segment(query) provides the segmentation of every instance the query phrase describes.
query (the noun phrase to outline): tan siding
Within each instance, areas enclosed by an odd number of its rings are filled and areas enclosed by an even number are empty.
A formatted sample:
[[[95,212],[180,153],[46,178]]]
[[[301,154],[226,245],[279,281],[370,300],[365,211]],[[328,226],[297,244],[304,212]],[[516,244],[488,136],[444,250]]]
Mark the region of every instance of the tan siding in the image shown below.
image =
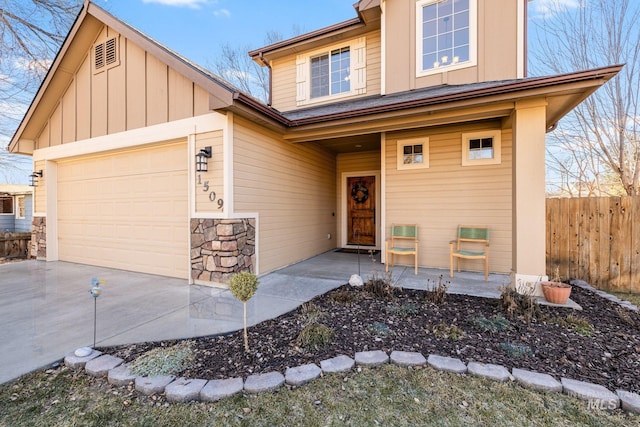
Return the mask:
[[[296,108],[296,57],[292,57],[275,60],[272,65],[273,72],[272,95],[272,101],[274,108],[283,111],[288,111]]]
[[[38,148],[45,148],[50,146],[50,125],[48,121],[47,123],[38,137],[38,139],[37,144]]]
[[[244,120],[236,119],[234,126],[234,186],[235,210],[237,215],[247,212],[259,213],[258,236],[259,269],[262,274],[337,247],[335,239],[327,239],[327,233],[335,235],[335,223],[336,177],[335,156],[316,145],[292,145]]]
[[[145,51],[133,43],[127,40],[126,43],[126,63],[127,94],[126,99],[127,125],[127,129],[137,129],[145,126],[146,122],[146,69],[145,60],[146,56]]]
[[[343,211],[346,198],[350,196],[342,193],[342,174],[352,172],[363,172],[380,171],[381,167],[381,155],[380,151],[371,151],[373,152],[355,153],[346,153],[337,155],[337,179],[336,192],[337,196],[336,200],[337,210],[336,214],[338,227],[336,237],[336,241],[339,246],[342,241],[342,225],[345,220],[343,217]],[[377,230],[377,235],[380,235],[379,230]],[[377,182],[376,185],[378,186],[381,184]]]
[[[168,117],[168,101],[167,66],[156,58],[148,54],[146,55],[146,68],[147,106],[147,126],[166,122]]]
[[[125,73],[126,69],[123,64],[126,60],[124,55],[125,51],[121,44],[120,51],[121,65],[111,68],[106,72],[108,81],[108,91],[107,95],[108,111],[108,127],[107,131],[109,134],[121,132],[126,130],[126,75]]]
[[[296,55],[291,56],[274,60],[272,65],[273,73],[272,101],[275,108],[281,111],[288,111],[300,108],[336,102],[336,100],[329,100],[322,102],[314,102],[298,107],[296,101]],[[381,65],[381,34],[379,30],[366,34],[367,67],[366,65],[367,79],[367,86],[366,93],[348,98],[349,99],[380,93]],[[336,43],[330,40],[329,44],[333,45]]]
[[[511,193],[512,137],[510,131],[502,131],[502,164],[496,165],[461,167],[461,132],[488,129],[483,124],[454,130],[395,133],[387,136],[386,155],[387,176],[386,181],[386,222],[388,227],[393,223],[418,223],[420,227],[420,265],[441,268],[449,268],[448,242],[454,238],[457,224],[486,225],[491,228],[491,246],[490,271],[506,273],[511,269],[512,198]],[[396,165],[396,140],[417,136],[429,136],[430,168],[421,170],[408,170],[398,171]],[[463,264],[463,269],[482,270],[481,262],[466,260]]]
[[[76,108],[75,110],[76,101],[75,78],[63,96],[62,103],[62,143],[66,143],[75,140],[76,132]]]
[[[86,59],[82,63],[76,75],[77,91],[76,97],[77,103],[75,110],[77,119],[76,140],[83,140],[91,137],[91,76],[90,55],[87,55]]]
[[[61,104],[58,104],[53,113],[50,119],[50,146],[53,146],[61,144],[62,138],[62,108]]]
[[[202,148],[208,146],[212,146],[212,158],[208,160],[208,172],[194,172],[196,185],[195,189],[196,203],[196,211],[201,213],[203,212],[220,213],[224,212],[224,205],[219,210],[218,200],[225,201],[224,192],[224,181],[223,134],[223,130],[201,134],[197,134],[195,143],[196,153]],[[210,193],[215,192],[215,197],[216,198]]]
[[[107,71],[92,75],[91,92],[91,137],[95,137],[105,135],[107,134],[107,125],[108,111],[107,107],[108,87],[108,80]]]
[[[38,177],[38,185],[34,189],[34,204],[33,211],[36,213],[46,213],[46,186],[47,174],[43,173],[43,177]],[[34,166],[34,170],[37,171],[41,170],[44,172],[46,163],[44,160],[35,162]]]
[[[120,60],[118,65],[101,72],[94,73],[92,68],[93,48],[89,49],[82,63],[78,68],[67,90],[60,100],[62,107],[60,111],[56,110],[49,118],[49,127],[47,136],[38,135],[41,144],[38,148],[92,138],[105,135],[205,114],[209,112],[209,94],[204,90],[123,36],[119,36],[111,29],[103,27],[95,42],[100,42],[107,38],[107,34],[118,36]]]
[[[209,105],[209,94],[205,90],[198,86],[194,85],[194,116],[206,114],[210,112]]]
[[[172,69],[169,69],[168,83],[169,115],[169,121],[181,119],[193,116],[193,83]]]

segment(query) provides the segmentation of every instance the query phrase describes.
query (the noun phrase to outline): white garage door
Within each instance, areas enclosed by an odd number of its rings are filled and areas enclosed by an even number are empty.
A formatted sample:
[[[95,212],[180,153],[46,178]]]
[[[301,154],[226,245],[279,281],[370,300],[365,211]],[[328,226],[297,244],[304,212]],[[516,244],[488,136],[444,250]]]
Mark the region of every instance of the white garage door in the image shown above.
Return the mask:
[[[185,140],[180,142],[142,149],[63,161],[58,164],[58,251],[60,260],[154,274],[184,278],[188,278],[189,236],[187,193],[187,148]]]

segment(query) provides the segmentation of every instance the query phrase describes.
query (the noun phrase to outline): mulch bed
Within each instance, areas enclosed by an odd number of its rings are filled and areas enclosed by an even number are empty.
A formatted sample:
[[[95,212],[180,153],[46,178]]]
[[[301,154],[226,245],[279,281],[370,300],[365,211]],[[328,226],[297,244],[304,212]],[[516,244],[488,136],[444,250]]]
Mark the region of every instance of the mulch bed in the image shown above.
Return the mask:
[[[408,289],[397,290],[391,298],[381,298],[363,289],[344,285],[291,312],[249,328],[250,353],[244,351],[242,331],[227,335],[194,339],[196,350],[195,361],[190,369],[179,374],[191,378],[220,379],[274,371],[285,372],[286,368],[321,361],[343,353],[352,357],[356,352],[381,349],[389,353],[394,350],[420,352],[424,355],[435,354],[459,358],[466,362],[476,361],[526,369],[603,385],[612,390],[621,389],[640,393],[640,315],[581,288],[573,287],[571,298],[583,307],[583,311],[540,305],[540,315],[528,323],[521,317],[508,318],[502,311],[499,300],[449,294],[442,304],[427,301],[428,292]],[[322,313],[316,321],[331,328],[334,332],[330,344],[320,348],[303,348],[297,339],[303,327],[318,315],[308,313],[318,310]],[[173,345],[175,340],[107,348],[103,351],[130,361],[154,347]]]

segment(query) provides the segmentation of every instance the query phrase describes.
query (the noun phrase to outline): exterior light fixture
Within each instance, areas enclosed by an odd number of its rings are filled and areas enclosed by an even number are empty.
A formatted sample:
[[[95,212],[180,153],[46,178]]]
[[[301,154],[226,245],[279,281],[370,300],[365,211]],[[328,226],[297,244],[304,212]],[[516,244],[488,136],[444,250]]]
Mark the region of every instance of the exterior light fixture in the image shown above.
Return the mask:
[[[196,172],[207,172],[208,168],[207,159],[212,157],[212,146],[208,146],[201,149],[196,155]]]
[[[29,176],[30,181],[29,185],[33,187],[37,187],[39,177],[43,177],[43,170],[38,170],[40,171],[35,171],[30,175]]]

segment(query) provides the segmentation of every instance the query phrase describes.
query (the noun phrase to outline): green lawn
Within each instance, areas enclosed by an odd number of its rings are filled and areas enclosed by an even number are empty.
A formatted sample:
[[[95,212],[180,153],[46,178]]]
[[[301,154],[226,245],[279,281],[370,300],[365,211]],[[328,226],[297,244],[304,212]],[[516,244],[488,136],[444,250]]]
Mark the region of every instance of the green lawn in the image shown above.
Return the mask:
[[[557,393],[548,394],[529,391],[513,383],[502,384],[482,379],[439,372],[430,368],[408,369],[388,365],[384,367],[327,376],[297,389],[283,388],[276,392],[252,396],[240,395],[215,403],[167,404],[162,397],[141,397],[129,388],[110,387],[104,379],[95,379],[61,368],[48,373],[40,372],[25,376],[15,382],[0,387],[0,426],[124,426],[263,425],[309,426],[332,425],[373,426],[457,425],[536,426],[640,426],[640,416],[627,414],[619,410],[609,413],[588,408],[586,403]]]

